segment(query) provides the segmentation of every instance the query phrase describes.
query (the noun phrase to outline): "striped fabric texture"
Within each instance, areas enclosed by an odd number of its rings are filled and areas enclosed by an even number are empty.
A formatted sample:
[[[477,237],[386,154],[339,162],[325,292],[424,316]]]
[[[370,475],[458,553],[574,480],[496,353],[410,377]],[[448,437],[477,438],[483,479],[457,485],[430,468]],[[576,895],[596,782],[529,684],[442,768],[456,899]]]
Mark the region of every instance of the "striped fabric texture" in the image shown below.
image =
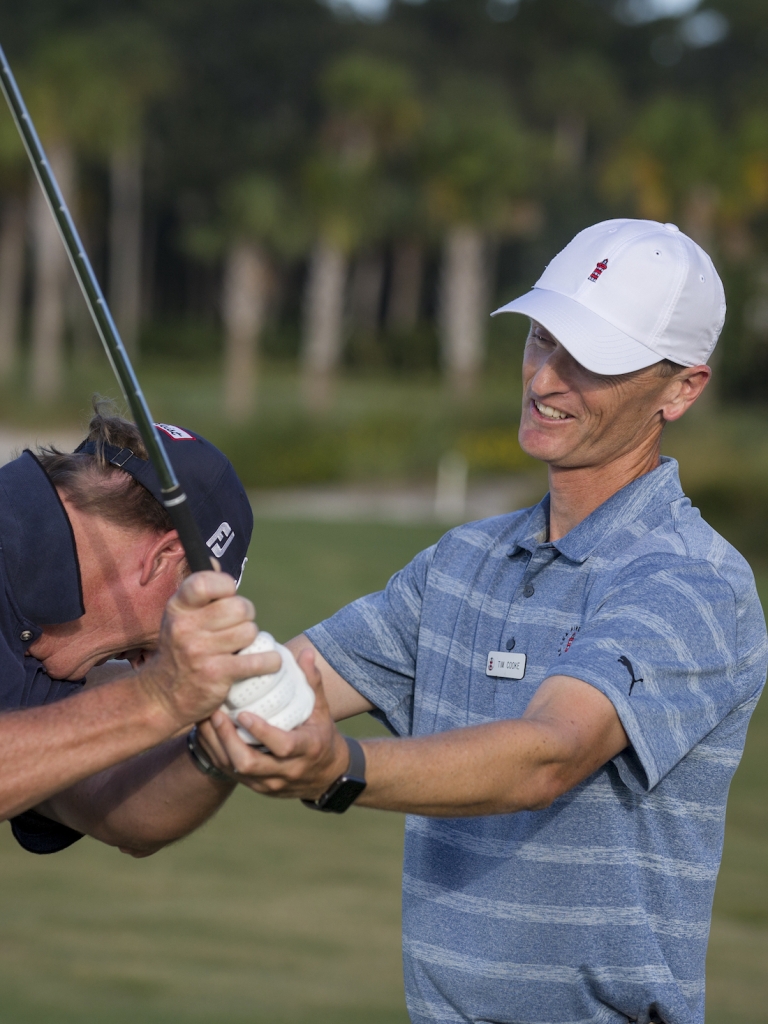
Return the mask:
[[[550,675],[563,674],[584,680],[612,700],[631,742],[629,748],[546,810],[476,818],[440,819],[412,816],[407,819],[403,887],[404,970],[408,1008],[414,1024],[472,1022],[491,1024],[604,1024],[628,1021],[703,1024],[704,970],[712,900],[721,856],[728,786],[742,754],[748,722],[765,681],[768,659],[765,623],[750,569],[740,555],[707,525],[681,491],[676,461],[666,458],[656,470],[626,486],[558,542],[547,542],[548,499],[531,509],[458,527],[396,574],[383,592],[360,599],[307,633],[333,667],[380,710],[375,713],[396,735],[423,735],[522,715],[537,687]],[[486,676],[487,653],[507,650],[514,639],[514,652],[527,655],[525,676],[517,681]]]

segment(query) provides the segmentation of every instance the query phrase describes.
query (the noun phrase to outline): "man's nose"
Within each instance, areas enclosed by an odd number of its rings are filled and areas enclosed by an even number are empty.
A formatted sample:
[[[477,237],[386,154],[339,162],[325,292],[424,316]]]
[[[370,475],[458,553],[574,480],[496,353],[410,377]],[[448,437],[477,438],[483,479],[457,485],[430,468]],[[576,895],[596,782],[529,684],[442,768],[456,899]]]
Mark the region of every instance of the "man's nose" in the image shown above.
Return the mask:
[[[566,362],[560,349],[557,349],[549,354],[537,368],[530,381],[530,389],[537,394],[544,395],[555,393],[563,393],[570,388],[566,374]]]

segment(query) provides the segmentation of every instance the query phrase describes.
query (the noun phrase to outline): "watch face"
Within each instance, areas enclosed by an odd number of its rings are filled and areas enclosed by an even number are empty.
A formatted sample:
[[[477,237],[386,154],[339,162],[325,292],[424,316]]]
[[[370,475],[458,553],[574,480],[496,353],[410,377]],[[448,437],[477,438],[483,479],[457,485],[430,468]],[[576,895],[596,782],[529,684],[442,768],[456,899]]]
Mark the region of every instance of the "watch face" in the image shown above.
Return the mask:
[[[366,788],[365,780],[349,777],[340,780],[338,787],[329,792],[321,804],[321,809],[327,812],[343,813]]]

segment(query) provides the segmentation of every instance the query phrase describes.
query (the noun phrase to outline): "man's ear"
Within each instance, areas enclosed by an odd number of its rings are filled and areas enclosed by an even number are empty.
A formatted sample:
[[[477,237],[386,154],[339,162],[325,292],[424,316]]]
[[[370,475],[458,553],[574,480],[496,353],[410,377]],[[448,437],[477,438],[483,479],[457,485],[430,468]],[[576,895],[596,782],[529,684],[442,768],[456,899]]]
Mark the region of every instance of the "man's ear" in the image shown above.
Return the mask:
[[[664,400],[661,410],[664,421],[669,422],[679,419],[701,395],[710,380],[712,372],[709,366],[702,364],[681,370],[680,375],[671,379],[669,388],[665,389]]]
[[[140,585],[144,586],[163,576],[170,574],[174,582],[179,582],[181,568],[185,560],[185,554],[177,532],[173,530],[162,534],[154,534],[144,552],[141,569]]]

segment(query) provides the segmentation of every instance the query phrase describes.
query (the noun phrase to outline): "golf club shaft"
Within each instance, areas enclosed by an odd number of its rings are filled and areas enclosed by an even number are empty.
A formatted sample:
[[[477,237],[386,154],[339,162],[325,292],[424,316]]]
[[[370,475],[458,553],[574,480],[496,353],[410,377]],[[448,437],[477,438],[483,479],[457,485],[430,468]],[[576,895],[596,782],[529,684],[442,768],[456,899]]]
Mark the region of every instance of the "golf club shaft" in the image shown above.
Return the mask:
[[[4,53],[0,46],[0,86],[6,99],[39,183],[53,215],[90,312],[111,364],[121,386],[152,463],[159,477],[163,494],[163,502],[178,533],[192,572],[211,569],[210,555],[192,515],[188,500],[179,483],[168,455],[160,439],[140,386],[98,282]]]

